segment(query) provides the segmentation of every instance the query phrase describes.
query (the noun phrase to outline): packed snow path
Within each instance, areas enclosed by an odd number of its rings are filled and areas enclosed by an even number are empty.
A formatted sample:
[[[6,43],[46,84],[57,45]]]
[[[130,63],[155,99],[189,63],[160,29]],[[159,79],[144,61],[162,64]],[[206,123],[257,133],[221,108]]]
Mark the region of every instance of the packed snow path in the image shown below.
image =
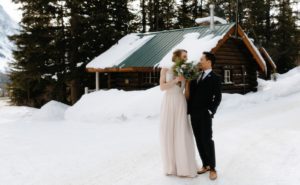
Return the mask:
[[[194,179],[173,177],[166,176],[162,173],[158,134],[159,124],[159,116],[155,114],[149,117],[132,117],[125,115],[126,119],[118,119],[88,121],[64,119],[50,119],[52,114],[59,118],[59,112],[54,112],[54,106],[61,111],[71,109],[55,102],[44,109],[45,111],[23,107],[8,107],[2,99],[0,104],[0,184],[7,185],[139,185],[199,185],[203,184],[238,185],[295,185],[300,184],[300,121],[299,117],[300,109],[300,88],[293,83],[299,82],[300,78],[299,68],[294,72],[280,78],[277,83],[260,81],[261,89],[258,93],[249,94],[245,96],[224,94],[224,100],[214,120],[214,137],[216,145],[217,168],[219,175],[218,181],[210,181],[207,174],[201,175]],[[76,106],[67,114],[73,114],[76,110]],[[121,91],[120,93],[125,96],[126,92]],[[201,162],[198,158],[199,167]],[[48,115],[49,119],[44,118]]]

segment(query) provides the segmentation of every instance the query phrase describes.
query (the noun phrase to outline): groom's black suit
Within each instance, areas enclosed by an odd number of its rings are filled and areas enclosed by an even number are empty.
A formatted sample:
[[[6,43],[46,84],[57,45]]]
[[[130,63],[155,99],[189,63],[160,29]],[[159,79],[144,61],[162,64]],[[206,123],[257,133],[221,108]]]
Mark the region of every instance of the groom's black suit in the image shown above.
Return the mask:
[[[190,86],[190,96],[188,102],[188,112],[191,116],[191,121],[194,134],[197,146],[203,165],[204,166],[210,166],[213,170],[215,167],[215,151],[214,142],[212,138],[212,119],[217,110],[222,98],[221,89],[221,83],[220,79],[214,72],[210,72],[205,78],[197,83],[197,80],[192,80]]]

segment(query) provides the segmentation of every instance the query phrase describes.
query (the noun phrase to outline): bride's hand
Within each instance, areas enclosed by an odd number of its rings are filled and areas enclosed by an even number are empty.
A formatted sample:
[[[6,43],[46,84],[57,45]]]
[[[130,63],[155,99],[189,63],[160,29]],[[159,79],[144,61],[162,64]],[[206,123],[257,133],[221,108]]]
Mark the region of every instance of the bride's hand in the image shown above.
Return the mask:
[[[179,82],[184,81],[185,80],[184,76],[179,76],[175,79]]]

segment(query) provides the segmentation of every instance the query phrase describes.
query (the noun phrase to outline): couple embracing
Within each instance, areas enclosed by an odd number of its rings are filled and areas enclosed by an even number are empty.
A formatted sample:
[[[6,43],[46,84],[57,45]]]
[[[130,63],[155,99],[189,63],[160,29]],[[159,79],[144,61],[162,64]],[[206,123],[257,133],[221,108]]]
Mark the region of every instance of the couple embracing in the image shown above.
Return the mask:
[[[222,99],[221,90],[221,82],[218,76],[211,70],[216,61],[214,54],[208,52],[204,52],[197,66],[201,72],[196,79],[191,80],[187,80],[182,76],[176,76],[171,68],[162,68],[160,79],[160,89],[165,91],[161,106],[160,129],[161,150],[163,165],[163,170],[166,175],[173,175],[183,177],[195,177],[199,174],[203,174],[209,171],[209,178],[213,180],[217,179],[214,141],[212,137],[212,120]],[[180,49],[175,51],[172,58],[173,63],[177,60],[187,61],[187,50]],[[197,147],[202,163],[202,168],[198,167],[196,160],[194,139],[196,142]]]

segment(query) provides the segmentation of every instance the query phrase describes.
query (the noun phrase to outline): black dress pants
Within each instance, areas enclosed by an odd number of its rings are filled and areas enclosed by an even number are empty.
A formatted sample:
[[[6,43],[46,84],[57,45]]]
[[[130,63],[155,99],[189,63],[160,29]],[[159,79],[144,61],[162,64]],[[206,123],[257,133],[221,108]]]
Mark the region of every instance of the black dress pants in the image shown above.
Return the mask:
[[[197,148],[203,164],[203,166],[210,166],[211,169],[214,169],[216,165],[215,158],[215,151],[214,142],[212,136],[213,133],[212,128],[212,119],[208,111],[209,110],[200,110],[202,111],[197,111],[197,113],[191,113],[191,122],[193,130],[195,137]]]

